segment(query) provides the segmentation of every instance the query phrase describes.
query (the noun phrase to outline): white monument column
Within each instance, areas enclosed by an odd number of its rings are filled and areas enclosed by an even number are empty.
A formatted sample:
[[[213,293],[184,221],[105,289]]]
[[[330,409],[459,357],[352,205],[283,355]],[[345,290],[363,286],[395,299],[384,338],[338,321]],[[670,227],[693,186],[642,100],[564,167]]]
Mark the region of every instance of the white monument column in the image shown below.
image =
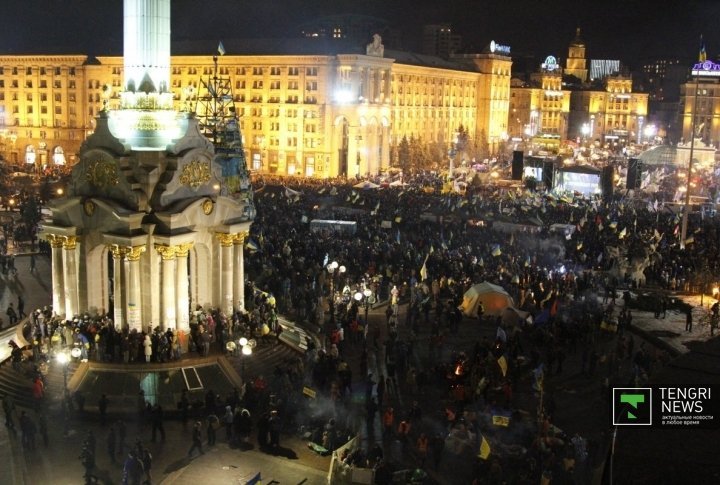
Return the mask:
[[[244,244],[248,235],[248,231],[242,231],[234,235],[234,244],[234,290],[233,294],[234,308],[244,312]]]
[[[123,299],[123,283],[125,278],[123,278],[124,269],[123,264],[123,259],[126,252],[125,248],[116,245],[107,246],[113,257],[113,304],[114,308],[113,313],[114,324],[120,328],[121,328],[125,325]]]
[[[227,315],[232,314],[233,308],[233,283],[232,250],[235,236],[234,234],[216,233],[219,242],[221,247],[221,263],[222,267],[221,290],[221,310]]]
[[[170,0],[124,0],[124,44],[123,48],[125,88],[132,87],[139,91],[141,86],[148,87],[148,83],[152,83],[152,92],[169,92],[171,22],[170,21]]]
[[[139,246],[127,247],[126,259],[128,263],[128,277],[124,282],[125,293],[127,296],[127,308],[126,312],[128,325],[130,329],[135,329],[140,332],[143,330],[142,314],[141,287],[141,275],[140,260],[141,256],[146,250],[145,245]]]
[[[78,286],[77,263],[76,254],[77,240],[77,236],[65,236],[63,244],[63,264],[65,292],[65,319],[71,319],[79,312],[78,295]]]
[[[64,241],[63,237],[52,234],[48,234],[48,240],[51,246],[52,258],[52,277],[53,307],[53,312],[59,315],[65,315],[65,293],[63,269],[63,253],[62,249]]]
[[[176,313],[177,309],[176,292],[176,246],[155,245],[155,247],[162,258],[162,311],[161,316],[163,329],[176,329]]]
[[[190,331],[189,323],[190,305],[188,271],[188,260],[189,250],[193,247],[193,242],[178,245],[176,252],[177,263],[176,280],[176,306],[177,328],[186,332]]]

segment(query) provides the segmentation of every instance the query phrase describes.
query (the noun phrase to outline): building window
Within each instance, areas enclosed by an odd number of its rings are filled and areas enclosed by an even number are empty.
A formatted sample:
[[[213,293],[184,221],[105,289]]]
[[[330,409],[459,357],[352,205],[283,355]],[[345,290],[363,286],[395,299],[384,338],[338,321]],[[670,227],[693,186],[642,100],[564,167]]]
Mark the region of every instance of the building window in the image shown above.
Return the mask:
[[[61,88],[61,81],[57,80],[55,80],[53,84],[53,87],[57,89]]]
[[[306,84],[306,90],[309,91],[317,91],[317,81],[308,81]]]
[[[299,75],[299,71],[298,67],[290,67],[288,70],[288,75],[291,76],[297,76]]]
[[[57,115],[61,115],[62,113],[62,108],[60,106],[56,106],[55,109],[55,114]]]
[[[33,101],[33,97],[32,93],[27,93],[26,96],[26,98],[28,102],[32,102]]]
[[[252,74],[257,76],[263,74],[262,69],[261,67],[253,67]]]
[[[280,81],[278,80],[274,80],[276,81],[271,81],[270,85],[270,89],[273,90],[279,90],[280,88]]]
[[[281,74],[280,69],[280,67],[271,67],[270,71],[270,75],[278,76]]]
[[[309,76],[317,76],[317,67],[310,67],[306,68],[306,75]]]

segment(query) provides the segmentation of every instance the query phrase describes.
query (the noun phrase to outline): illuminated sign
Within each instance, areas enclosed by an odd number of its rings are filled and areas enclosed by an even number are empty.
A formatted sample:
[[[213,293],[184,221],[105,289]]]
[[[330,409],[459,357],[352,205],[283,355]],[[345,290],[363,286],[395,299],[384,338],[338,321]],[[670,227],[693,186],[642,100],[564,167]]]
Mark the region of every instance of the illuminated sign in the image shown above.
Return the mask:
[[[692,76],[720,77],[720,64],[713,62],[707,59],[706,61],[695,64],[692,70]]]
[[[560,67],[555,57],[550,55],[546,57],[545,61],[541,64],[542,69],[549,71],[553,71],[559,69]]]
[[[511,50],[510,46],[498,44],[493,40],[491,40],[490,45],[490,52],[496,54],[506,55],[510,55],[510,50]]]

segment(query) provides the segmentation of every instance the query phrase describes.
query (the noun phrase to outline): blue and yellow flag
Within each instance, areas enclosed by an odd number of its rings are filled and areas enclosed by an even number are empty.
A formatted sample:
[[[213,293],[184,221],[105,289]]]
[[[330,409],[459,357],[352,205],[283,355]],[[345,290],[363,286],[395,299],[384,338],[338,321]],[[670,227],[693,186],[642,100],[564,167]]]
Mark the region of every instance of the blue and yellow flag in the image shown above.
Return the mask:
[[[491,449],[489,443],[484,436],[483,436],[481,440],[479,451],[477,456],[483,460],[487,460],[491,452]]]
[[[702,63],[706,61],[707,59],[707,55],[704,41],[702,36],[701,34],[700,42],[700,46],[698,58],[698,61]]]

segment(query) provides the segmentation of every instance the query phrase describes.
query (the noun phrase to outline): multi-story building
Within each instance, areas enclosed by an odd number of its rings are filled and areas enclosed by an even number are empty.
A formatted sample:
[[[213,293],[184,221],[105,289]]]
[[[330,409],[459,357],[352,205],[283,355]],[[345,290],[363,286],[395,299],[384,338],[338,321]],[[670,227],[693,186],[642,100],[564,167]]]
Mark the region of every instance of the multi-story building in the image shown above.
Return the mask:
[[[447,58],[459,51],[461,46],[462,39],[459,34],[454,33],[450,24],[434,24],[423,26],[422,41],[422,53],[426,55],[432,55]]]
[[[92,127],[91,123],[95,110],[88,112],[88,106],[95,106],[95,92],[99,93],[100,85],[88,84],[86,56],[68,55],[49,55],[45,56],[0,56],[0,154],[11,163],[20,164],[25,163],[37,165],[75,163],[79,146]],[[101,101],[98,93],[97,104]]]
[[[618,74],[607,78],[604,83],[604,90],[584,89],[576,90],[571,93],[569,137],[584,140],[597,140],[612,148],[631,143],[637,143],[642,141],[642,134],[647,118],[648,94],[633,92],[632,77]]]
[[[679,142],[690,142],[694,119],[694,128],[695,138],[701,141],[707,145],[720,146],[720,65],[710,61],[706,61],[702,65],[708,65],[710,69],[700,69],[696,66],[686,80],[680,87],[680,97],[678,118],[676,125],[679,129],[673,134]]]
[[[326,177],[376,173],[389,166],[391,148],[406,136],[450,146],[459,126],[463,126],[472,140],[493,154],[507,137],[507,127],[511,57],[497,53],[467,55],[452,61],[383,49],[379,36],[364,52],[325,54],[288,54],[293,50],[306,52],[305,39],[294,39],[277,51],[262,55],[228,55],[218,57],[218,75],[229,78],[240,120],[249,168],[262,172]],[[0,58],[0,154],[13,163],[62,164],[60,155],[73,164],[86,134],[92,131],[96,114],[105,107],[118,108],[123,76],[122,57],[98,57],[96,62],[88,62],[85,56],[4,56]],[[212,55],[177,55],[172,57],[170,88],[178,109],[194,109],[201,77],[213,75],[214,63]]]
[[[520,138],[530,141],[542,149],[550,149],[557,150],[561,140],[567,139],[567,125],[570,108],[570,91],[563,89],[562,80],[563,71],[554,56],[548,56],[541,65],[539,70],[531,75],[529,83],[518,83],[511,88],[511,92],[508,127],[510,136],[515,139]]]

